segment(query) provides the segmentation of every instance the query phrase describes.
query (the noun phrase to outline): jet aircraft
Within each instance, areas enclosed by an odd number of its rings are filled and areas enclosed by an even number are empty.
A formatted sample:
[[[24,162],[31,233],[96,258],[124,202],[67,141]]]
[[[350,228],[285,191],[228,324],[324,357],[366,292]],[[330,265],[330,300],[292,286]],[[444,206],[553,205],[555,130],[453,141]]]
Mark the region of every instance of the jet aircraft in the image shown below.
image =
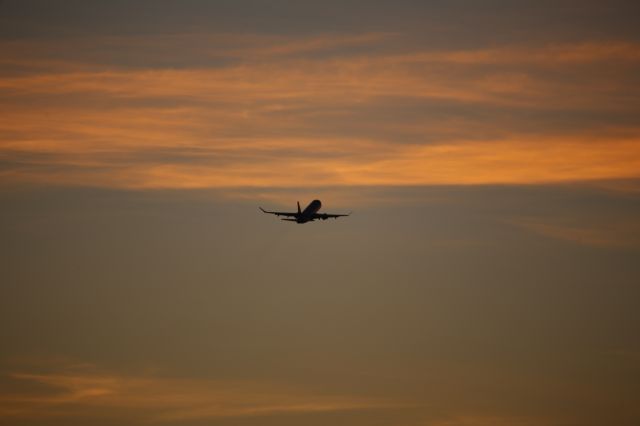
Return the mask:
[[[338,214],[318,213],[318,212],[322,205],[320,200],[314,200],[303,210],[301,210],[299,201],[297,204],[298,209],[297,212],[285,212],[269,211],[265,210],[261,207],[259,207],[262,212],[279,216],[285,216],[287,217],[280,220],[296,222],[301,224],[320,219],[325,220],[329,218],[336,218],[350,215],[352,213],[346,214]]]

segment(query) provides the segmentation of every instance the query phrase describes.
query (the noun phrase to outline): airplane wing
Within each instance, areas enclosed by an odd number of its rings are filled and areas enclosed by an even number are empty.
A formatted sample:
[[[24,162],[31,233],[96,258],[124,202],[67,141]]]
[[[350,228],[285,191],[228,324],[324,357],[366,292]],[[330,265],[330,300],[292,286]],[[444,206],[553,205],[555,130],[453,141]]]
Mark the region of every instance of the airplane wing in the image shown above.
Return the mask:
[[[265,210],[261,207],[259,207],[262,212],[270,214],[273,214],[277,216],[282,216],[295,217],[299,214],[296,212],[285,212],[267,211]]]
[[[351,212],[347,214],[336,214],[320,213],[316,213],[313,215],[313,219],[320,219],[325,220],[329,218],[334,218],[349,216],[351,215]]]

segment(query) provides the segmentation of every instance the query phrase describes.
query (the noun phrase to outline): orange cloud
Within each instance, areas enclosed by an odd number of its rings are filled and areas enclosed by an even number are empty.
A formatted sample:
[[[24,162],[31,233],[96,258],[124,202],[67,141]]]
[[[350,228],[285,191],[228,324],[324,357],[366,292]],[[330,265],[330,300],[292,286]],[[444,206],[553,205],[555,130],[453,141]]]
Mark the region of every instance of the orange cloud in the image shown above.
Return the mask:
[[[366,180],[371,184],[492,184],[509,183],[513,184],[542,183],[639,177],[640,173],[640,139],[583,141],[569,138],[547,138],[543,140],[523,139],[454,143],[403,148],[395,155],[367,164],[351,167],[348,174],[353,184]]]
[[[81,115],[67,123],[52,124],[49,137],[45,128],[31,130],[33,139],[3,142],[0,148],[6,159],[17,158],[22,162],[4,171],[6,180],[72,185],[77,184],[131,188],[222,188],[246,186],[267,187],[349,185],[524,184],[635,178],[640,177],[640,138],[622,135],[615,137],[575,136],[535,138],[524,136],[485,141],[465,140],[426,144],[396,144],[384,141],[344,139],[280,138],[206,138],[201,135],[209,128],[199,129],[202,124],[197,118],[188,118],[188,111],[135,117],[128,121],[126,111],[108,117],[104,124],[99,123],[100,115]]]
[[[537,66],[606,63],[612,60],[639,62],[640,46],[632,43],[589,43],[528,48],[510,47],[464,51],[418,51],[400,55],[381,53],[367,55],[359,54],[324,58],[304,57],[282,57],[286,53],[297,53],[383,41],[391,37],[385,34],[365,34],[357,36],[327,36],[296,40],[252,37],[241,62],[223,66],[153,69],[141,69],[113,66],[88,68],[80,62],[75,69],[67,64],[56,71],[9,75],[0,80],[0,89],[10,95],[51,94],[98,94],[128,99],[168,97],[241,103],[262,100],[281,100],[302,99],[313,104],[330,100],[333,104],[353,104],[373,97],[394,96],[417,98],[449,99],[462,102],[477,102],[504,105],[582,106],[594,104],[622,87],[619,80],[587,80],[591,90],[583,91],[584,77],[579,78],[580,88],[571,80],[553,81],[539,76],[526,67]],[[36,59],[16,57],[9,61],[36,69],[54,69],[60,60],[48,59],[39,64]],[[225,51],[218,40],[216,45],[222,56],[235,54]],[[181,49],[185,40],[179,39],[180,43],[174,48]],[[502,67],[487,69],[488,64]],[[506,65],[524,68],[506,69]]]
[[[42,72],[52,61],[45,58],[40,68],[36,58],[25,56],[23,65],[34,72],[15,72],[0,81],[0,159],[3,163],[2,181],[135,188],[186,188],[256,186],[386,185],[536,183],[635,178],[640,176],[640,128],[608,125],[591,134],[591,128],[560,132],[543,128],[538,135],[506,128],[500,118],[479,125],[477,120],[405,120],[403,112],[369,118],[361,112],[359,126],[350,135],[324,131],[350,119],[355,112],[394,101],[426,100],[484,107],[521,108],[556,111],[568,108],[604,110],[629,114],[638,107],[628,80],[591,77],[554,80],[534,72],[537,66],[589,65],[594,62],[638,61],[640,49],[635,43],[590,43],[529,47],[509,47],[463,51],[414,51],[403,55],[385,52],[318,57],[298,54],[349,47],[391,43],[397,36],[375,33],[345,36],[328,35],[299,39],[282,37],[189,35],[160,38],[132,38],[132,48],[164,54],[161,41],[188,48],[189,42],[214,54],[249,58],[224,65],[177,69],[142,69],[131,67],[70,66]],[[10,42],[9,62],[18,64],[24,52]],[[100,41],[110,46],[121,46],[129,39],[109,38]],[[614,69],[624,78],[628,70],[624,66]],[[399,141],[410,134],[412,144]],[[478,135],[477,129],[494,136]]]
[[[538,426],[552,424],[552,422],[548,420],[537,418],[533,419],[513,416],[509,417],[501,416],[479,415],[467,415],[465,416],[457,416],[450,419],[440,420],[433,422],[429,422],[427,426]]]
[[[106,373],[86,366],[80,369],[67,369],[57,373],[35,374],[13,373],[11,379],[38,384],[44,390],[28,393],[0,393],[0,415],[10,418],[53,417],[73,417],[81,415],[87,411],[115,416],[130,416],[155,421],[174,421],[222,417],[257,416],[285,413],[300,413],[388,408],[401,406],[387,400],[343,395],[319,394],[279,384],[197,379],[164,378],[152,376],[137,377]]]
[[[541,66],[554,66],[564,64],[585,64],[602,61],[615,61],[636,62],[640,61],[640,44],[631,42],[619,41],[603,42],[559,43],[538,47],[530,46],[511,46],[469,50],[422,52],[399,56],[393,60],[403,62],[439,62],[472,65],[497,64],[525,64]]]

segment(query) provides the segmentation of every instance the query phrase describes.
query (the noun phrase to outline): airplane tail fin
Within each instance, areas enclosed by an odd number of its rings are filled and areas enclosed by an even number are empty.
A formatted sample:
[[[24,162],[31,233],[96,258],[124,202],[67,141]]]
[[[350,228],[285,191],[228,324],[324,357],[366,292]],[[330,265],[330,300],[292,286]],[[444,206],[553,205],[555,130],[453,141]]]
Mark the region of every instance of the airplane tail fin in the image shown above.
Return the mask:
[[[301,214],[301,210],[299,201],[297,202],[298,214]]]

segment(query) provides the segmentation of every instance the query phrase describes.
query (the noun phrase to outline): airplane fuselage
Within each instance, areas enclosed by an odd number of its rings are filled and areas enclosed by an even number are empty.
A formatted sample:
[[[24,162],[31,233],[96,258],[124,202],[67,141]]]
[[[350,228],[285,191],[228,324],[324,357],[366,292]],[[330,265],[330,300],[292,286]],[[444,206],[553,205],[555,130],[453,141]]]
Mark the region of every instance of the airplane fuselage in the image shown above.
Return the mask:
[[[296,223],[305,223],[313,220],[314,216],[320,209],[322,205],[320,200],[313,200],[296,218]]]

